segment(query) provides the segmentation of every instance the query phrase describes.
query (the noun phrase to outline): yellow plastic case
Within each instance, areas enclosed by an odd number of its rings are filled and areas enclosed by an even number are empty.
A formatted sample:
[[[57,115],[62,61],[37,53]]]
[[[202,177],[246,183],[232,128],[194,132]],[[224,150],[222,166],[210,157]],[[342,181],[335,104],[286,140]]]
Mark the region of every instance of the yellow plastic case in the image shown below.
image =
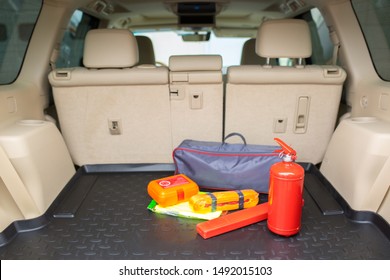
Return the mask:
[[[179,203],[188,201],[192,196],[198,194],[199,188],[197,184],[189,178],[183,174],[179,174],[177,175],[171,176],[155,180],[149,182],[147,189],[148,193],[160,206],[165,207],[175,205]]]
[[[244,190],[230,191],[213,192],[215,193],[198,194],[191,197],[189,202],[194,212],[201,213],[206,213],[216,211],[223,211],[239,209],[247,208],[252,207],[257,205],[259,200],[259,194],[255,190],[249,189]]]

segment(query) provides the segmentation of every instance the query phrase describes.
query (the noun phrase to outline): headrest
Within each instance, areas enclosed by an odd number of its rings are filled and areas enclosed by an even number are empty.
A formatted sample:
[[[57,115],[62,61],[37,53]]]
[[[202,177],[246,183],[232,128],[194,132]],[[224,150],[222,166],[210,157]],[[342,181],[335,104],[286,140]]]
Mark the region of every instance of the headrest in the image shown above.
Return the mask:
[[[84,54],[83,62],[85,67],[90,68],[124,68],[131,67],[138,63],[138,49],[136,40],[133,34],[127,30],[121,29],[95,29],[88,32],[85,39]]]
[[[310,32],[307,22],[303,20],[295,19],[282,19],[280,20],[269,20],[262,23],[259,28],[257,33],[256,48],[256,52],[259,56],[267,58],[279,58],[283,57],[288,58],[306,58],[311,56],[312,50]]]
[[[247,40],[244,44],[242,49],[241,60],[240,64],[243,65],[262,65],[266,63],[266,58],[261,57],[257,55],[255,49],[256,41],[255,37]]]
[[[174,55],[169,58],[169,69],[172,71],[220,71],[222,68],[222,57],[219,55]]]
[[[135,36],[135,37],[137,41],[139,53],[139,59],[138,64],[150,64],[154,65],[155,63],[155,58],[154,49],[152,41],[149,37],[143,36]]]

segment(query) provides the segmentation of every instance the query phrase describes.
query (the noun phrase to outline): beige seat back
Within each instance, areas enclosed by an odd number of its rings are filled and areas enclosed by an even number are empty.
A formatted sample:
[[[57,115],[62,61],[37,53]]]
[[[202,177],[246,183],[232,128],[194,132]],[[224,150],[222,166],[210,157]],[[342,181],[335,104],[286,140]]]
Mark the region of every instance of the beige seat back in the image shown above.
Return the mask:
[[[139,59],[138,63],[139,65],[146,64],[156,65],[155,56],[154,49],[152,41],[149,37],[138,35],[140,36],[135,36],[137,42],[139,53]]]
[[[240,132],[245,136],[248,143],[255,144],[275,144],[273,137],[280,138],[297,150],[299,161],[317,164],[321,162],[327,146],[334,129],[340,100],[343,83],[346,77],[345,71],[337,66],[304,65],[300,64],[291,67],[275,66],[268,64],[262,66],[253,65],[229,67],[227,75],[226,98],[225,133]],[[311,42],[309,29],[305,21],[293,19],[285,20],[270,20],[265,22],[259,27],[256,44],[256,54],[269,60],[280,58],[291,58],[300,61],[311,56]]]
[[[174,147],[180,144],[184,139],[188,139],[210,141],[222,141],[223,119],[223,94],[222,65],[222,57],[218,55],[183,55],[181,56],[171,56],[169,61],[170,77],[170,91],[171,107],[172,129],[172,139]]]
[[[243,65],[262,65],[266,64],[266,59],[257,55],[255,50],[256,40],[255,38],[251,38],[246,41],[243,46],[242,51],[240,64]]]
[[[255,38],[251,38],[246,41],[243,46],[242,51],[240,65],[263,65],[267,63],[267,59],[256,54],[256,40]],[[273,65],[277,65],[277,60],[275,59],[271,59],[270,58],[269,63]]]
[[[172,145],[171,140],[169,87],[168,86],[168,69],[164,67],[156,67],[149,65],[134,67],[138,62],[138,52],[137,43],[132,33],[126,30],[108,29],[90,30],[85,40],[84,59],[85,67],[62,69],[56,69],[49,74],[49,79],[53,89],[54,99],[58,113],[61,129],[74,163],[78,165],[108,163],[158,163],[171,162]]]

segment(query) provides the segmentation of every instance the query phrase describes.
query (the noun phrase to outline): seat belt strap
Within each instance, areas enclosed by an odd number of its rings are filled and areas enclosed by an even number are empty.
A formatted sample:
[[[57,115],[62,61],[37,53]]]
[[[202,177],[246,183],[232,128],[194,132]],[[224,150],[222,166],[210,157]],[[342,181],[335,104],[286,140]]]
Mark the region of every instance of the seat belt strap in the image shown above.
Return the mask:
[[[332,61],[332,65],[337,65],[338,53],[340,46],[340,42],[337,33],[333,30],[331,31],[330,32],[330,37],[333,43],[333,50]]]
[[[53,50],[50,57],[50,61],[49,63],[51,70],[55,70],[56,68],[56,62],[59,55],[59,53],[60,47],[58,43],[55,48]]]

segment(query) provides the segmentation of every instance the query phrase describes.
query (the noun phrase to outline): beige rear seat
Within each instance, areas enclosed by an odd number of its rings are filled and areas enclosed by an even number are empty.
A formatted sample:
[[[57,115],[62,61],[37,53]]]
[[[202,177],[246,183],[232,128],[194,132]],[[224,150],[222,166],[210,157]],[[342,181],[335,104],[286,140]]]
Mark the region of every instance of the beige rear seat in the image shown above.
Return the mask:
[[[222,141],[223,119],[223,94],[222,65],[222,57],[219,55],[183,55],[181,56],[171,56],[169,61],[170,75],[171,116],[172,118],[172,136],[174,148],[178,145],[185,139],[189,139],[209,141]]]
[[[266,63],[266,59],[257,55],[255,50],[256,40],[255,38],[251,38],[246,41],[243,46],[242,51],[240,65],[262,65]]]
[[[225,134],[233,132],[241,132],[246,138],[248,143],[255,144],[275,144],[273,137],[280,138],[297,150],[299,161],[317,164],[321,162],[335,125],[343,83],[346,77],[345,71],[338,66],[300,65],[293,67],[247,65],[249,66],[233,66],[228,68],[226,94]],[[291,58],[301,60],[311,56],[311,46],[310,33],[306,22],[302,20],[290,19],[286,20],[270,20],[265,22],[259,27],[256,44],[256,51],[259,56],[269,59],[284,58]]]
[[[137,42],[139,53],[139,59],[138,63],[139,65],[146,64],[156,65],[155,56],[154,49],[152,40],[148,37],[138,35],[140,36],[135,36]]]
[[[256,52],[256,40],[255,38],[251,38],[246,41],[243,46],[242,51],[240,65],[263,65],[267,62],[266,58],[260,57]],[[277,65],[277,63],[276,59],[273,59],[269,62],[273,65]]]
[[[171,153],[172,149],[170,119],[170,106],[168,80],[168,69],[164,67],[144,66],[134,67],[138,62],[138,52],[137,43],[132,33],[126,30],[106,29],[90,30],[85,40],[84,59],[85,68],[56,69],[49,74],[49,79],[52,86],[55,103],[57,108],[62,132],[74,162],[77,165],[107,163],[158,163],[171,162]]]

